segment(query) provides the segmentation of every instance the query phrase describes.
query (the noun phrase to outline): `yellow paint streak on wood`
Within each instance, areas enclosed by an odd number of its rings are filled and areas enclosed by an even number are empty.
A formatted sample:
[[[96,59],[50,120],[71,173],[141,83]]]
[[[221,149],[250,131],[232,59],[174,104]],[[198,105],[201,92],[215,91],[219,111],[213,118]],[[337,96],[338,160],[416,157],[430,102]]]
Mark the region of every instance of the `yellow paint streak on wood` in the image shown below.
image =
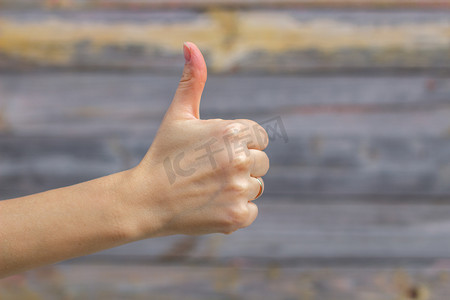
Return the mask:
[[[0,52],[10,56],[38,62],[60,65],[70,64],[76,50],[76,46],[86,42],[93,53],[101,51],[105,47],[111,46],[124,47],[131,45],[140,45],[150,49],[157,47],[169,51],[180,51],[182,43],[187,39],[214,42],[214,25],[206,22],[167,25],[153,24],[140,25],[136,24],[121,24],[87,23],[78,24],[66,22],[59,20],[52,20],[36,23],[22,23],[4,20],[0,22]]]
[[[285,16],[257,14],[252,15],[241,18],[241,40],[246,47],[263,48],[269,51],[281,52],[296,49],[316,49],[322,52],[333,52],[343,49],[361,48],[366,49],[381,49],[396,48],[408,50],[432,44],[432,47],[450,47],[450,23],[409,24],[378,26],[359,25],[322,19],[301,23]]]
[[[193,21],[182,23],[165,24],[151,23],[107,23],[95,22],[77,23],[56,19],[32,23],[6,19],[0,20],[0,53],[23,60],[58,66],[71,65],[78,45],[85,43],[90,54],[100,54],[107,47],[113,46],[120,49],[128,46],[137,45],[148,51],[156,49],[173,53],[181,53],[182,42],[188,40],[195,42],[210,55],[210,66],[216,70],[227,70],[251,52],[262,52],[268,54],[280,54],[290,51],[302,51],[313,50],[326,55],[332,55],[339,51],[356,49],[378,52],[382,61],[384,54],[388,59],[390,51],[400,51],[409,52],[450,48],[450,22],[435,22],[416,24],[405,24],[378,26],[352,24],[344,21],[318,19],[306,22],[300,22],[286,14],[273,12],[269,13],[253,12],[214,11],[204,15]]]

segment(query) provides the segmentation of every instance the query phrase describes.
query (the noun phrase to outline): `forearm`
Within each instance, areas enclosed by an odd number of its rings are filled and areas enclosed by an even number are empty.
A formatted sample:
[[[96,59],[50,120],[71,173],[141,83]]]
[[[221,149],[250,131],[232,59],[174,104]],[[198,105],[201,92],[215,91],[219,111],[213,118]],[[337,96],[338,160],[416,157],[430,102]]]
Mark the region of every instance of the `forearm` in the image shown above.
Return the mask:
[[[133,217],[126,206],[129,193],[127,186],[129,171],[125,171],[79,184],[11,200],[0,201],[0,278],[18,272],[31,268],[91,253],[123,244],[131,241],[137,238],[137,231],[133,222]]]

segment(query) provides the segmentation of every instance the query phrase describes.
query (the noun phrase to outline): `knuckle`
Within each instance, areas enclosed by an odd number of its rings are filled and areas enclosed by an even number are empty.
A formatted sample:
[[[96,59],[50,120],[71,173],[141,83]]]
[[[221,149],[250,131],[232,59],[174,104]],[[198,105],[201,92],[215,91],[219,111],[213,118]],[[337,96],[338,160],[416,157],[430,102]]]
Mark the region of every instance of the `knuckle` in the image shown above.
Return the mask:
[[[240,205],[236,205],[230,210],[230,214],[234,222],[234,224],[240,225],[241,224],[246,220],[248,211],[242,206]]]
[[[234,194],[239,195],[243,195],[247,194],[249,189],[249,185],[248,181],[240,180],[234,180],[230,182],[229,186],[229,190]]]
[[[239,136],[239,135],[244,129],[244,124],[240,123],[242,122],[231,121],[231,122],[226,125],[225,124],[224,132],[223,132],[225,136]]]
[[[240,228],[244,225],[248,217],[248,209],[246,209],[241,205],[237,205],[230,207],[227,213],[224,231],[231,232],[235,231]]]
[[[190,69],[185,69],[182,74],[181,79],[180,77],[179,83],[182,85],[189,85],[194,82],[194,78],[193,74]]]
[[[224,221],[219,232],[223,233],[228,235],[234,232],[239,229],[230,219],[226,219],[228,220]]]
[[[240,171],[245,171],[249,169],[251,165],[251,161],[249,156],[243,155],[239,155],[234,157],[233,156],[232,164],[234,168]]]
[[[218,126],[223,125],[223,122],[224,120],[220,118],[215,118],[213,119],[209,119],[201,120],[202,122],[207,123],[208,123],[214,126],[216,125]]]
[[[253,133],[254,137],[257,140],[253,141],[253,142],[257,143],[260,148],[264,149],[268,146],[269,142],[269,136],[265,128],[255,121],[247,119],[242,119],[238,120],[235,120],[236,123],[242,124],[243,127],[247,129]]]

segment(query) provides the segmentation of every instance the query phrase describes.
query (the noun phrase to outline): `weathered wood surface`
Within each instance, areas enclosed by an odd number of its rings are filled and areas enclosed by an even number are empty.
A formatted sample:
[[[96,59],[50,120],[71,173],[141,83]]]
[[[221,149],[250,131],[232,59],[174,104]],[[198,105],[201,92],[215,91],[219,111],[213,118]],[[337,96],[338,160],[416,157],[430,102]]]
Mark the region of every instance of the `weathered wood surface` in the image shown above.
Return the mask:
[[[0,281],[0,296],[1,300],[62,299],[84,300],[89,299],[147,299],[164,300],[193,299],[197,300],[240,299],[271,300],[275,299],[324,300],[438,300],[447,299],[450,292],[449,277],[449,269],[440,264],[421,269],[408,269],[380,268],[368,269],[340,268],[336,269],[320,268],[313,269],[295,268],[281,268],[276,264],[269,263],[265,266],[257,267],[247,265],[242,261],[236,260],[233,264],[212,267],[207,266],[139,265],[124,265],[120,266],[104,264],[80,265],[68,265],[44,268],[5,280]]]
[[[423,197],[450,195],[450,79],[446,77],[420,76],[398,77],[286,77],[210,76],[201,106],[201,116],[205,118],[250,118],[261,122],[273,137],[268,150],[272,167],[266,178],[267,188],[266,193],[274,195],[383,196]],[[0,127],[2,131],[0,141],[0,199],[78,182],[134,166],[142,158],[150,144],[177,85],[178,76],[161,76],[141,74],[118,75],[95,73],[43,73],[24,75],[0,75]],[[279,116],[288,140],[284,140],[281,130],[274,121],[266,121]]]
[[[252,1],[69,1],[0,0],[0,200],[75,183],[132,167],[141,159],[150,144],[177,85],[182,63],[181,43],[187,39],[196,42],[204,51],[210,73],[201,108],[202,118],[251,118],[263,123],[273,136],[267,151],[271,159],[271,170],[265,178],[266,192],[259,201],[260,214],[254,225],[229,236],[213,235],[198,237],[175,236],[138,242],[26,273],[0,282],[0,299],[275,299],[366,300],[446,299],[449,293],[450,223],[450,55],[449,1],[334,0]],[[290,9],[262,10],[257,8],[276,6]],[[286,135],[282,134],[276,125],[284,125]],[[49,69],[61,69],[65,72],[41,72]],[[292,11],[291,7],[314,8]],[[395,10],[407,6],[409,11]]]
[[[259,202],[259,216],[252,226],[238,231],[228,236],[218,234],[196,237],[176,236],[152,239],[126,245],[75,260],[76,262],[139,263],[183,262],[187,263],[208,264],[228,263],[237,257],[249,264],[258,266],[273,262],[285,267],[312,265],[337,266],[349,265],[362,266],[429,264],[436,260],[450,258],[450,205],[426,203],[414,204],[379,204],[375,198],[371,203],[351,203],[344,201],[337,203],[321,203],[320,199],[316,199],[316,203],[304,204],[296,204],[297,198],[289,202],[280,197],[267,196]]]
[[[252,0],[168,0],[164,1],[158,0],[60,0],[46,0],[42,1],[30,0],[0,0],[0,7],[11,8],[18,8],[22,9],[27,8],[62,9],[122,9],[136,10],[149,9],[189,9],[232,8],[246,9],[251,8],[302,8],[367,9],[393,9],[397,8],[418,9],[448,9],[450,6],[450,1],[446,0],[339,0],[260,0],[256,1]]]
[[[203,50],[211,72],[226,73],[290,73],[365,72],[402,72],[414,70],[427,70],[448,73],[450,69],[450,28],[448,11],[361,11],[357,12],[343,11],[259,10],[215,10],[200,12],[185,10],[147,11],[131,12],[121,11],[107,12],[100,10],[65,11],[13,10],[2,9],[0,13],[0,69],[21,70],[47,68],[70,69],[142,70],[173,73],[182,62],[182,43],[187,40],[197,43]]]

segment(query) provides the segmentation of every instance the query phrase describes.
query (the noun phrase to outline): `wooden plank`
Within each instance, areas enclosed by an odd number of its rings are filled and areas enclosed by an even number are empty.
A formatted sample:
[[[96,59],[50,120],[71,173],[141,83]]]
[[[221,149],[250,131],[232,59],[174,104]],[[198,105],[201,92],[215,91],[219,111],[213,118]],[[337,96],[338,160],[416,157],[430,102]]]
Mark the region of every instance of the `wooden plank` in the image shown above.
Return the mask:
[[[261,122],[281,115],[290,134],[303,136],[317,134],[330,136],[335,135],[402,135],[406,137],[417,135],[444,137],[448,134],[447,110],[449,105],[450,81],[449,77],[419,76],[389,76],[385,77],[355,76],[294,77],[288,76],[218,76],[211,75],[208,80],[201,105],[202,118],[253,118]],[[95,73],[48,73],[9,75],[0,75],[0,98],[3,103],[2,115],[10,132],[15,134],[58,135],[135,134],[153,135],[170,103],[178,83],[179,75],[170,76],[146,74],[107,74]]]
[[[30,8],[63,9],[127,9],[131,10],[144,9],[198,9],[225,8],[229,9],[270,8],[323,8],[327,9],[331,8],[348,9],[393,9],[397,8],[420,9],[443,9],[450,7],[450,2],[447,0],[430,1],[424,0],[326,0],[261,0],[257,1],[251,0],[186,0],[182,1],[178,0],[170,0],[166,1],[156,0],[133,0],[129,1],[119,0],[56,0],[43,1],[22,0],[0,0],[0,7],[12,8]]]
[[[0,135],[0,199],[16,197],[78,183],[123,170],[128,166],[124,166],[125,161],[119,147],[113,139],[97,139],[90,137],[82,138],[67,138],[61,137],[56,139],[43,136],[31,136],[21,139],[6,135]]]
[[[448,13],[444,12],[343,12],[287,10],[276,11],[246,10],[238,11],[216,10],[203,13],[189,12],[104,12],[68,11],[64,12],[28,11],[7,11],[0,12],[0,24],[2,32],[0,39],[0,69],[21,69],[52,68],[66,69],[147,70],[172,73],[182,65],[182,43],[186,40],[193,40],[203,50],[211,72],[224,73],[236,72],[249,73],[321,73],[342,71],[351,72],[399,72],[423,70],[446,72],[450,69]]]
[[[436,78],[424,76],[400,77],[236,77],[210,76],[203,99],[202,118],[250,118],[259,121],[270,133],[272,140],[267,152],[271,160],[271,170],[266,177],[267,193],[275,195],[333,195],[350,196],[365,195],[423,197],[428,196],[444,196],[450,194],[449,133],[450,125],[448,97],[450,90],[450,80],[444,77]],[[147,151],[176,87],[178,76],[159,76],[144,74],[123,75],[92,73],[41,73],[37,75],[0,75],[0,93],[3,104],[3,134],[0,138],[0,164],[2,199],[78,182],[135,166]],[[284,126],[287,141],[280,130],[278,120]]]
[[[268,149],[267,153],[271,160],[271,169],[265,177],[267,195],[296,195],[299,201],[309,195],[338,196],[356,196],[367,195],[409,197],[441,197],[450,195],[448,155],[450,148],[450,141],[442,142],[431,139],[414,140],[380,139],[349,139],[338,138],[322,138],[322,149],[316,150],[316,140],[291,139],[291,144],[275,144]],[[18,138],[6,138],[0,135],[0,199],[18,196],[76,183],[105,175],[135,166],[145,154],[151,141],[139,138],[119,139],[99,137],[81,138],[70,138],[26,136]],[[423,151],[414,151],[422,146]],[[378,157],[371,156],[378,152]]]
[[[133,266],[101,265],[68,265],[43,268],[4,280],[0,281],[0,294],[7,299],[36,299],[69,298],[74,300],[107,298],[112,299],[185,299],[190,300],[217,299],[301,299],[342,300],[427,299],[445,299],[449,292],[449,268],[434,266],[419,268],[397,269],[391,267],[366,269],[362,268],[282,268],[275,264],[260,267],[250,266],[241,261],[225,266],[168,266],[146,265]]]
[[[238,231],[229,236],[218,234],[197,237],[183,236],[173,236],[146,240],[126,245],[74,260],[73,263],[93,262],[138,263],[185,262],[213,264],[229,262],[239,257],[249,264],[263,265],[272,261],[285,266],[301,266],[309,261],[319,264],[321,260],[330,264],[342,265],[354,263],[362,266],[375,263],[408,261],[412,263],[427,259],[448,259],[450,255],[450,223],[448,219],[450,208],[448,204],[428,204],[424,202],[420,204],[403,203],[381,204],[375,199],[370,203],[346,202],[321,204],[310,200],[310,204],[298,204],[296,198],[288,199],[266,195],[259,203],[259,216],[252,226]]]

